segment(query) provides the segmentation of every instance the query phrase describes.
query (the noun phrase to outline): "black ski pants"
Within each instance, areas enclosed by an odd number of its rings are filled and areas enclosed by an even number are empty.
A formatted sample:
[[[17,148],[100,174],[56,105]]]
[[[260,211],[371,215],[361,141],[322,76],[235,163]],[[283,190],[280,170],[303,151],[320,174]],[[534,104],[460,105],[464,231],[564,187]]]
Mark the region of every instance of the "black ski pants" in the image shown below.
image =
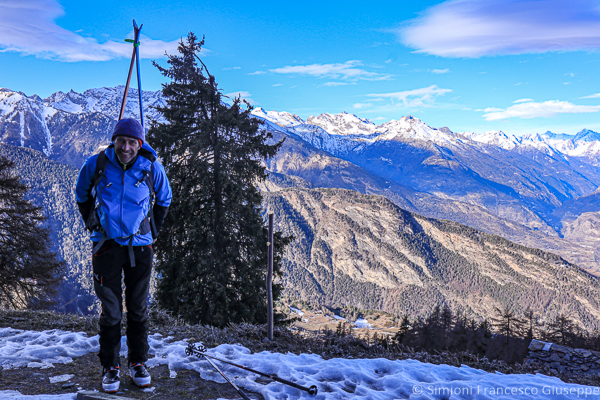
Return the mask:
[[[121,323],[123,310],[122,291],[122,275],[125,288],[125,303],[127,310],[127,334],[128,362],[133,363],[143,363],[147,362],[148,344],[148,318],[147,303],[153,256],[153,250],[151,246],[135,246],[134,251],[136,266],[131,267],[127,245],[121,245],[112,240],[107,240],[92,258],[94,286],[95,292],[101,303],[102,309],[99,322],[100,350],[98,356],[103,367],[120,366],[119,357],[121,345]]]

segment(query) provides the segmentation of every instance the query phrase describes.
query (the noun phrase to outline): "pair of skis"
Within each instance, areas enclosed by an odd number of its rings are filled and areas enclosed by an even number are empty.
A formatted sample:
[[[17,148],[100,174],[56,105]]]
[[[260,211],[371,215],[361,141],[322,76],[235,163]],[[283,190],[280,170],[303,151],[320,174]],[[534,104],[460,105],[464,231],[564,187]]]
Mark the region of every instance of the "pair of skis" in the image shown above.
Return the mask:
[[[140,32],[143,24],[138,27],[134,19],[133,21],[134,33],[134,39],[124,39],[128,42],[133,43],[133,51],[129,70],[126,84],[118,120],[122,119],[124,112],[131,78],[133,69],[134,61],[135,61],[137,69],[138,92],[139,96],[140,120],[142,127],[144,127],[143,104],[142,99],[141,76],[140,76],[139,53],[139,44],[140,46],[139,38]]]
[[[244,400],[250,400],[245,393],[244,393],[229,379],[223,373],[210,359],[211,358],[219,361],[239,368],[259,375],[284,384],[307,392],[312,395],[317,395],[317,387],[313,385],[307,388],[296,383],[280,378],[273,374],[268,374],[254,370],[232,362],[215,357],[205,353],[206,349],[204,346],[197,347],[193,344],[189,343],[186,349],[186,355],[191,356],[193,355],[205,358],[237,392],[241,395]]]

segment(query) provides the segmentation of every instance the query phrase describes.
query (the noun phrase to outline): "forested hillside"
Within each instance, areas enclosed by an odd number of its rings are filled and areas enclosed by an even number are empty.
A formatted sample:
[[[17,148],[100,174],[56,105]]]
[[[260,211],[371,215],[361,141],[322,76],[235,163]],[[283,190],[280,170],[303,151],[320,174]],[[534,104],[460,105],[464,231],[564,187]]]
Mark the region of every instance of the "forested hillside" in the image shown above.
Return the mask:
[[[29,148],[17,147],[0,143],[0,155],[5,156],[15,162],[15,170],[25,184],[31,188],[28,196],[37,205],[43,207],[43,214],[48,217],[47,224],[51,228],[52,250],[58,252],[59,258],[65,260],[68,266],[68,271],[63,282],[59,304],[59,311],[75,311],[88,312],[93,300],[92,291],[90,252],[90,243],[75,202],[75,187],[78,170],[73,167],[55,162],[47,158],[43,153]]]
[[[351,305],[363,309],[384,310],[395,314],[424,315],[437,305],[444,304],[483,317],[494,315],[494,308],[512,307],[520,313],[529,308],[535,312],[552,318],[561,313],[571,316],[587,329],[600,328],[600,284],[597,279],[556,255],[516,244],[502,238],[454,222],[423,217],[400,208],[384,197],[364,195],[354,191],[338,189],[299,189],[295,188],[266,194],[266,210],[274,213],[278,229],[296,238],[285,253],[285,286],[289,295],[311,302],[336,307]]]

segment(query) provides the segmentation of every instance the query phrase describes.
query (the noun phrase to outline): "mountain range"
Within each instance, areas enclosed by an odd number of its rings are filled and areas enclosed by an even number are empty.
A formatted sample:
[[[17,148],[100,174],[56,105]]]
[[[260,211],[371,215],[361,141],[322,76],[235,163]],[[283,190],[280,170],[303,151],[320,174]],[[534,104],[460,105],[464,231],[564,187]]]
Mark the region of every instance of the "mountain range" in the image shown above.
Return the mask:
[[[307,178],[318,187],[343,187],[367,193],[384,195],[403,208],[434,218],[454,220],[525,245],[555,252],[595,274],[599,273],[600,238],[594,234],[600,222],[599,164],[600,144],[597,133],[585,130],[574,136],[547,133],[528,137],[509,136],[501,132],[490,132],[478,135],[471,132],[455,133],[446,128],[436,129],[411,116],[380,125],[347,113],[335,115],[325,114],[304,120],[292,114],[268,111],[258,108],[253,113],[267,122],[269,129],[286,137],[289,145],[270,162],[269,170],[296,176],[304,176],[303,166],[313,165],[308,159],[319,159],[318,165],[339,168],[340,159],[360,168],[361,173],[352,172],[350,180],[341,185],[342,175],[337,174],[338,182],[320,182],[318,178]],[[301,161],[291,159],[300,155],[296,150],[304,146],[297,143],[308,144]]]
[[[600,319],[595,313],[596,279],[581,271],[574,264],[593,274],[599,274],[600,174],[598,166],[599,134],[585,129],[574,136],[550,133],[517,137],[494,131],[482,134],[453,132],[448,128],[433,128],[411,115],[380,125],[351,114],[324,114],[304,120],[294,114],[256,109],[252,113],[265,121],[263,127],[274,135],[274,140],[286,139],[280,152],[266,163],[270,178],[260,186],[265,194],[265,208],[276,212],[276,224],[281,231],[298,235],[285,257],[287,286],[299,297],[331,303],[360,305],[398,312],[409,306],[412,314],[429,306],[428,301],[445,301],[482,315],[493,305],[500,306],[506,301],[536,304],[537,310],[574,311],[581,322]],[[89,155],[108,143],[123,93],[123,87],[86,90],[83,94],[58,92],[45,99],[0,88],[0,142],[41,151],[40,157],[70,166],[73,175]],[[387,226],[385,232],[399,231],[407,223],[413,229],[407,242],[428,243],[428,248],[409,249],[396,246],[403,240],[394,237],[375,240],[369,229],[379,223]],[[143,92],[145,116],[149,120],[162,118],[153,107],[164,104],[159,92]],[[137,92],[130,88],[125,116],[137,116]],[[539,297],[545,299],[537,304],[525,294],[527,288],[550,289]],[[321,215],[344,214],[351,219],[318,220],[309,216],[322,209]],[[569,278],[589,289],[584,295],[581,288],[556,285],[573,271]],[[72,244],[70,258],[84,264],[87,255]],[[484,303],[463,294],[479,285],[486,288],[478,292]],[[396,211],[383,213],[370,194],[389,202],[383,209]],[[438,232],[446,229],[461,231],[450,241]],[[493,245],[483,245],[472,237],[492,237]],[[363,295],[348,298],[348,288],[357,287]],[[410,307],[415,292],[426,302]],[[464,275],[467,267],[474,279],[447,279]],[[65,224],[77,224],[77,215],[63,218]],[[32,185],[40,172],[29,171]],[[339,227],[344,237],[326,231]],[[508,298],[499,295],[512,283]],[[452,271],[451,264],[459,265],[462,272]],[[356,250],[339,251],[340,244]],[[14,149],[4,152],[19,157]],[[393,291],[391,284],[405,289]],[[449,264],[446,259],[463,260]],[[557,292],[567,290],[566,298]],[[69,192],[72,188],[53,188]],[[494,284],[481,283],[490,278]]]

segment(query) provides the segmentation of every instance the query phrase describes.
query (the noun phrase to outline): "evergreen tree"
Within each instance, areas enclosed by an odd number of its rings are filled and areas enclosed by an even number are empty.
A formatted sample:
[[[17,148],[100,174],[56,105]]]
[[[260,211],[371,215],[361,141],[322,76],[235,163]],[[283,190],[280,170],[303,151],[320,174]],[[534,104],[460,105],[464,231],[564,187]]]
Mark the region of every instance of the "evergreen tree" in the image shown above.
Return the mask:
[[[499,333],[505,337],[506,344],[508,344],[510,339],[519,335],[523,330],[525,322],[520,318],[516,314],[514,310],[510,306],[506,306],[502,309],[495,307],[496,317],[492,318],[492,322]]]
[[[159,108],[167,123],[153,123],[146,138],[162,158],[173,192],[173,199],[156,248],[156,264],[159,275],[156,298],[159,304],[189,322],[223,326],[231,322],[266,323],[266,298],[267,232],[261,216],[261,195],[255,186],[267,176],[262,161],[275,155],[282,143],[269,144],[270,134],[260,129],[261,122],[250,114],[251,106],[238,98],[233,99],[231,106],[226,105],[215,80],[198,56],[204,41],[199,41],[191,32],[178,48],[179,54],[168,56],[169,69],[154,64],[171,81],[162,87],[167,106]],[[285,242],[280,233],[275,236],[275,261],[279,260]],[[275,301],[282,287],[276,286],[274,290]],[[277,264],[275,274],[282,274]]]
[[[409,319],[408,314],[404,314],[403,318],[398,328],[398,330],[393,339],[399,343],[399,344],[403,344],[405,338],[411,328],[410,320]]]
[[[563,345],[563,346],[570,345],[574,342],[576,337],[581,335],[578,335],[578,327],[569,316],[562,314],[558,314],[548,325],[548,335],[551,340],[556,343]]]
[[[28,187],[21,183],[20,178],[13,174],[14,163],[5,157],[0,156],[0,306],[11,308],[39,308],[47,305],[52,301],[60,282],[65,266],[64,262],[59,262],[55,253],[50,251],[49,229],[40,226],[46,219],[41,213],[41,208],[33,206],[25,197]]]

